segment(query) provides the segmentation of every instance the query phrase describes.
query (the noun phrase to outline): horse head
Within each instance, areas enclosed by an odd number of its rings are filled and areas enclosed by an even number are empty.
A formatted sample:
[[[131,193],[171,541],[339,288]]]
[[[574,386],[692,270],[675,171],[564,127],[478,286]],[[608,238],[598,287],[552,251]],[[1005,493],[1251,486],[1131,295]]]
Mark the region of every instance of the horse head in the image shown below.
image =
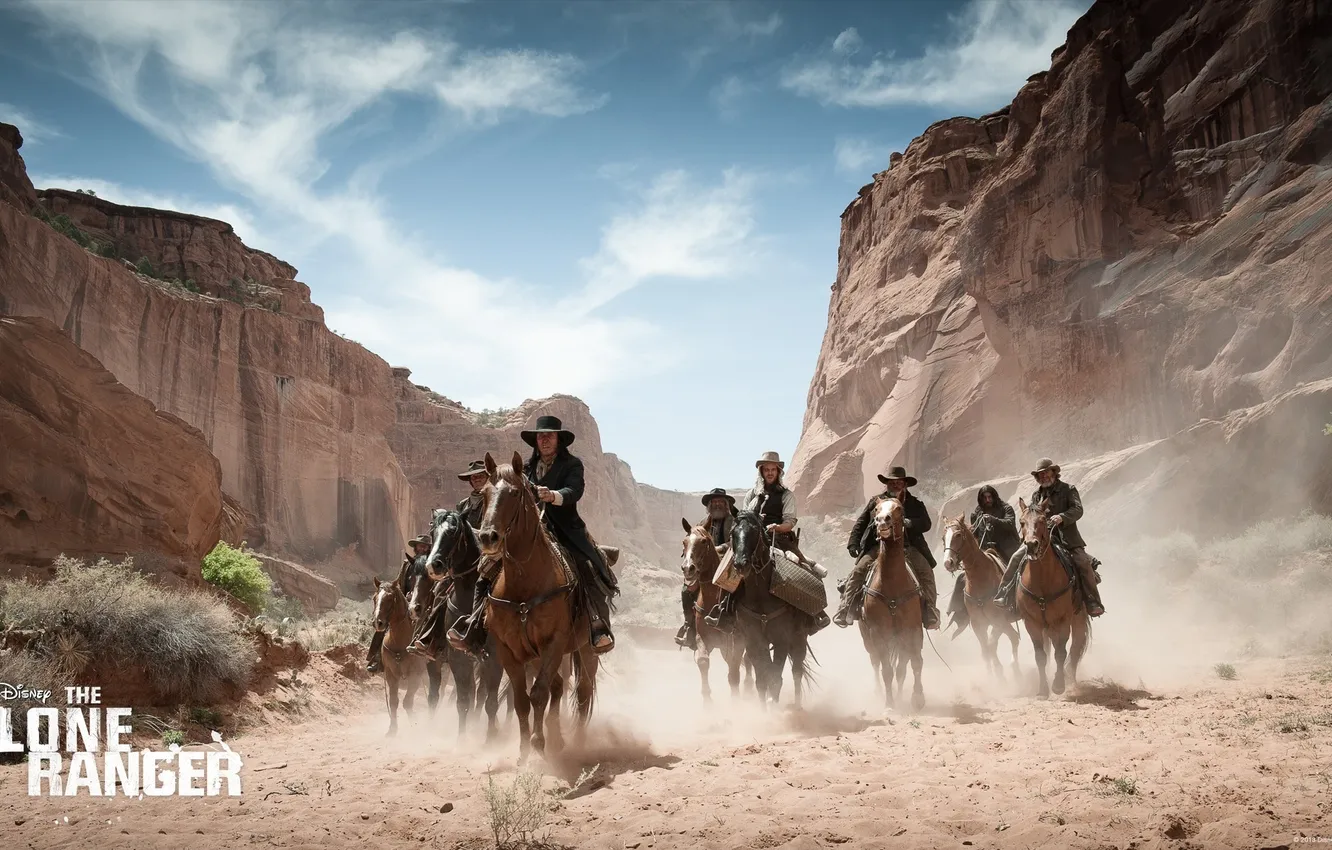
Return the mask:
[[[523,476],[523,462],[519,453],[515,451],[510,465],[499,467],[488,451],[485,456],[485,467],[490,479],[486,487],[485,507],[477,537],[482,554],[488,557],[498,556],[504,551],[507,537],[514,531],[529,509],[534,513],[537,509],[529,482]]]
[[[880,499],[874,515],[874,520],[879,538],[885,543],[893,541],[902,542],[904,538],[904,508],[903,503],[892,497],[885,497]]]
[[[737,572],[743,577],[763,568],[771,561],[762,518],[754,511],[742,511],[735,518],[731,533],[731,550],[733,554],[733,564]]]
[[[403,600],[402,588],[397,580],[382,582],[377,576],[374,580],[376,591],[373,601],[373,612],[372,621],[376,632],[385,632],[390,626],[400,600]]]
[[[1028,557],[1033,561],[1039,560],[1045,553],[1051,542],[1048,505],[1041,500],[1028,506],[1019,496],[1019,506],[1021,518],[1021,529],[1023,541],[1026,546]]]
[[[682,571],[686,584],[692,588],[703,578],[711,578],[711,573],[706,573],[710,569],[714,571],[719,563],[719,556],[710,536],[703,526],[692,526],[682,518],[682,524],[686,533],[682,550]]]
[[[961,565],[961,561],[956,550],[956,544],[960,543],[961,530],[964,526],[964,518],[960,516],[956,518],[943,517],[945,527],[944,534],[944,558],[943,565],[949,573],[955,573]]]

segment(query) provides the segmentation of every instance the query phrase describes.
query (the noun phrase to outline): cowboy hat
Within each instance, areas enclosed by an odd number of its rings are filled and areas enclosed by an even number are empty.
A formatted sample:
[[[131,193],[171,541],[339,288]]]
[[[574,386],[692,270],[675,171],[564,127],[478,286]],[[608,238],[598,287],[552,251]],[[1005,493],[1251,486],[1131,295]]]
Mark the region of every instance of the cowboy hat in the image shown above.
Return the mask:
[[[475,460],[470,463],[467,471],[458,474],[458,478],[465,481],[477,474],[488,475],[485,466],[484,460]]]
[[[419,543],[427,546],[432,545],[432,539],[427,535],[422,535],[408,541],[408,546],[413,547]]]
[[[915,486],[918,482],[916,478],[907,475],[904,467],[898,466],[894,466],[890,468],[887,477],[881,474],[877,476],[878,480],[886,485],[891,481],[900,480],[905,481],[908,487]]]
[[[784,471],[784,462],[781,461],[777,452],[773,451],[766,451],[755,463],[756,468],[768,463],[775,464]]]
[[[727,493],[723,488],[715,488],[702,497],[702,505],[709,508],[713,498],[721,498],[727,501],[733,509],[735,505],[735,498]]]
[[[1037,461],[1036,468],[1030,473],[1035,477],[1042,471],[1049,469],[1057,476],[1060,472],[1060,466],[1054,463],[1052,459],[1048,458],[1042,458]]]
[[[534,447],[536,446],[536,435],[540,433],[559,433],[559,441],[562,446],[566,446],[574,442],[575,436],[572,432],[563,428],[561,420],[554,416],[547,415],[538,417],[534,430],[522,430],[519,435],[523,441]]]

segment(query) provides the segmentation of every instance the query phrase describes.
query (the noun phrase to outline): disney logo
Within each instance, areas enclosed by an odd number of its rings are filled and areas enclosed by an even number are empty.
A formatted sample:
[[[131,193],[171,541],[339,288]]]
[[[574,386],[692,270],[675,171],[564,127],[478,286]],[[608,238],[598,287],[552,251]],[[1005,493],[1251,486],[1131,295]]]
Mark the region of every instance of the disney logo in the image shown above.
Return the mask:
[[[27,687],[21,684],[16,685],[0,682],[0,699],[6,700],[25,699],[34,699],[44,703],[50,700],[52,693],[50,689],[45,690]]]

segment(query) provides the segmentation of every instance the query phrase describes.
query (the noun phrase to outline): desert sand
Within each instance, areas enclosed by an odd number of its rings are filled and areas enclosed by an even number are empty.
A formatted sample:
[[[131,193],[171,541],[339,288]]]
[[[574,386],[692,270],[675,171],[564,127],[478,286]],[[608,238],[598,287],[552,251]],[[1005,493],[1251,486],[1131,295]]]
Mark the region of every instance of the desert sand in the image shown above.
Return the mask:
[[[704,706],[690,654],[623,641],[604,667],[597,713],[586,748],[534,762],[549,789],[563,792],[542,833],[549,845],[588,848],[790,847],[875,847],[1276,848],[1332,834],[1332,656],[1264,657],[1235,661],[1235,679],[1219,678],[1208,646],[1160,639],[1153,652],[1139,631],[1109,622],[1095,638],[1076,691],[1047,701],[1036,699],[1031,644],[1022,639],[1020,683],[987,681],[974,637],[931,636],[939,654],[926,647],[924,683],[928,706],[916,715],[883,708],[856,631],[830,628],[813,639],[821,664],[803,712],[790,707],[789,673],[780,708],[763,714],[746,696],[731,700],[720,659],[713,657],[714,705]],[[501,713],[501,741],[487,749],[476,727],[459,743],[450,689],[432,721],[422,705],[390,741],[380,678],[359,686],[338,675],[331,661],[320,658],[268,697],[264,721],[229,742],[246,760],[241,798],[29,798],[24,765],[0,767],[0,830],[6,847],[56,848],[305,847],[493,847],[485,788],[490,780],[505,788],[516,777],[516,726]],[[289,718],[282,706],[298,701],[306,708]]]

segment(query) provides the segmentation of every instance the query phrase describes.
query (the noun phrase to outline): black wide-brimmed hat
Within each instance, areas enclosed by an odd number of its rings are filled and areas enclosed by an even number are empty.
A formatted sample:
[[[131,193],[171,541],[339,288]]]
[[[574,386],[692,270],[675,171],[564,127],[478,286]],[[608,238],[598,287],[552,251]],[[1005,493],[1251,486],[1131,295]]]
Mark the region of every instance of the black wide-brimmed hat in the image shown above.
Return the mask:
[[[419,543],[430,546],[433,542],[429,535],[422,535],[408,541],[409,546],[413,547]]]
[[[1037,461],[1035,469],[1030,473],[1034,476],[1037,476],[1039,472],[1049,469],[1056,475],[1060,474],[1060,466],[1054,463],[1052,459],[1048,458],[1042,458]]]
[[[467,481],[473,476],[477,474],[483,474],[489,476],[485,466],[484,460],[475,460],[470,463],[467,472],[459,473],[457,477],[461,480]]]
[[[916,478],[907,475],[904,467],[898,466],[891,467],[887,476],[881,474],[877,476],[878,480],[886,485],[891,481],[899,480],[904,481],[908,487],[915,486],[918,482]]]
[[[729,494],[722,488],[715,488],[702,497],[702,505],[709,508],[713,498],[721,498],[727,501],[732,509],[735,507],[735,498]]]
[[[575,434],[563,428],[561,420],[554,416],[547,415],[538,417],[535,428],[531,430],[524,430],[520,432],[521,439],[531,446],[536,447],[536,435],[540,433],[558,433],[560,446],[566,446],[575,441]]]

